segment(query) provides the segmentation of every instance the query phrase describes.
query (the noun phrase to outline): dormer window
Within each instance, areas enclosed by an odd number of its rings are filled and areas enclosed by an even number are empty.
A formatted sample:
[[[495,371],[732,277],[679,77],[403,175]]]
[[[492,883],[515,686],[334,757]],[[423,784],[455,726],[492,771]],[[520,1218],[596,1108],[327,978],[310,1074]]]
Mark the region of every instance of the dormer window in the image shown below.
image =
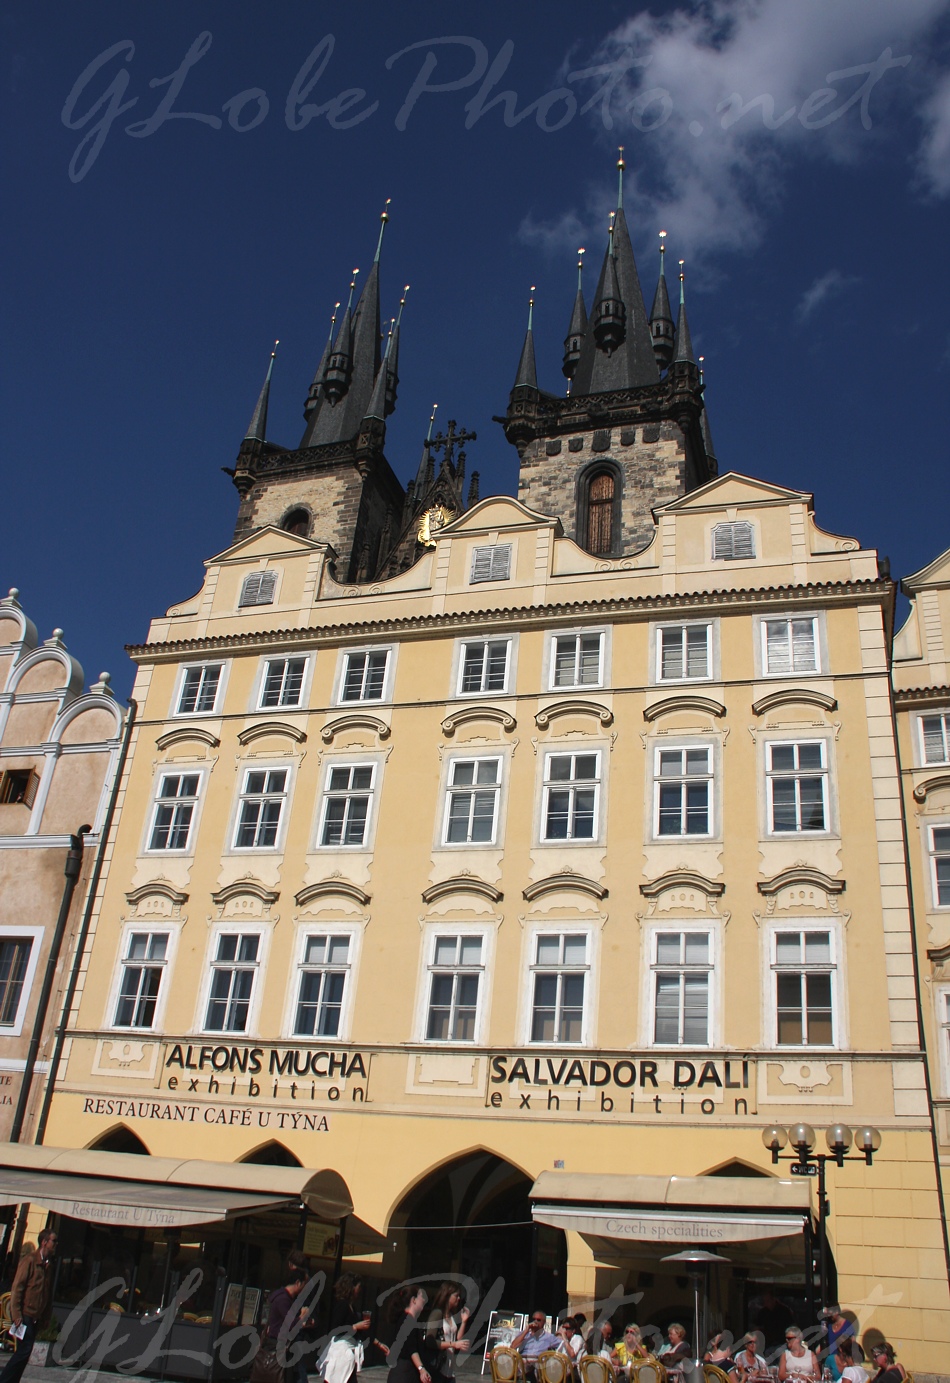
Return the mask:
[[[471,584],[493,581],[506,581],[510,578],[511,555],[511,544],[496,544],[498,545],[476,547],[473,552],[470,580]]]
[[[755,558],[754,530],[751,523],[744,521],[717,524],[712,531],[712,560],[735,560]]]
[[[245,577],[241,591],[239,603],[240,608],[259,605],[267,605],[273,603],[275,594],[277,575],[276,570],[265,570],[252,573]]]

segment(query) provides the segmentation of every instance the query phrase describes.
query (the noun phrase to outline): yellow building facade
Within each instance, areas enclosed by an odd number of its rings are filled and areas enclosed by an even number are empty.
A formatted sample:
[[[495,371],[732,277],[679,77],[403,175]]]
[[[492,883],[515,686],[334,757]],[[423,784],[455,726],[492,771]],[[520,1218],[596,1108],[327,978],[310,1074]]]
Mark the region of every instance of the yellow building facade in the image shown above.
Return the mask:
[[[633,556],[592,555],[559,520],[504,496],[484,500],[437,528],[419,561],[374,583],[340,584],[327,543],[269,526],[254,531],[208,563],[202,590],[153,622],[146,644],[134,648],[138,716],[121,790],[121,809],[46,1143],[62,1147],[114,1146],[131,1133],[151,1154],[236,1162],[275,1144],[306,1167],[335,1169],[347,1179],[358,1219],[384,1236],[362,1270],[389,1282],[412,1270],[507,1278],[523,1310],[530,1292],[579,1308],[620,1288],[640,1321],[688,1311],[688,1285],[662,1257],[698,1239],[721,1252],[720,1312],[736,1335],[746,1328],[751,1294],[771,1283],[801,1293],[816,1201],[812,1182],[772,1163],[761,1130],[780,1125],[878,1127],[883,1143],[873,1161],[828,1166],[828,1245],[841,1303],[856,1314],[864,1341],[887,1337],[913,1372],[946,1373],[950,1307],[917,991],[889,670],[893,588],[871,551],[819,528],[809,495],[727,473],[657,508],[652,540]],[[638,1191],[630,1211],[611,1176]],[[589,1225],[569,1219],[594,1198]],[[946,789],[930,785],[927,812]]]

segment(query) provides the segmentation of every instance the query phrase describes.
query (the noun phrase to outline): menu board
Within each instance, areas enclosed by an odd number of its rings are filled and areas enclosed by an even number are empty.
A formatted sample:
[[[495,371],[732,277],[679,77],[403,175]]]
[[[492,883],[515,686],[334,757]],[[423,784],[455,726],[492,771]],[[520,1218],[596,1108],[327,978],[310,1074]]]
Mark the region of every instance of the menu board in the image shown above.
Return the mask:
[[[492,1350],[500,1345],[510,1345],[514,1339],[525,1327],[528,1317],[523,1313],[501,1310],[490,1312],[481,1372],[485,1372]]]

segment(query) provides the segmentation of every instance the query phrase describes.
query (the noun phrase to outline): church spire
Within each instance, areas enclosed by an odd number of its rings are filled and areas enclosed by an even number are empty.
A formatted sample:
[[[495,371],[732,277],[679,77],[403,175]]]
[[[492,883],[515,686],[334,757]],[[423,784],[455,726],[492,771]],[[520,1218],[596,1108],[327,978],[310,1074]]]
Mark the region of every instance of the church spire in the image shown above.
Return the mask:
[[[275,356],[279,340],[275,340],[274,347],[271,352],[266,374],[258,399],[245,436],[245,441],[265,442],[270,388]]]
[[[304,417],[307,421],[320,401],[324,377],[332,348],[334,332],[337,316],[341,304],[339,300],[334,306],[328,338],[313,378],[304,407]]]
[[[588,325],[588,320],[583,291],[582,280],[584,248],[580,247],[578,251],[578,260],[577,289],[567,337],[565,339],[562,372],[569,381],[573,379],[581,353],[581,349]]]
[[[435,417],[439,404],[434,403],[430,414],[428,430],[423,446],[422,454],[415,484],[416,495],[421,497],[425,488],[432,480],[433,463],[430,450],[430,445]]]
[[[514,384],[514,389],[523,388],[538,389],[535,353],[533,334],[533,312],[535,287],[532,285],[530,292],[528,321],[525,339]]]
[[[679,264],[680,268],[680,299],[674,350],[674,360],[678,362],[686,362],[695,365],[695,359],[692,346],[686,311],[685,296],[685,278],[684,267],[685,261],[681,260]]]
[[[660,256],[659,276],[650,316],[650,324],[653,340],[654,351],[659,369],[665,369],[673,358],[675,330],[665,275],[665,245],[666,231],[659,231],[660,244],[659,250]]]
[[[388,416],[394,410],[397,396],[398,382],[398,361],[400,332],[402,316],[410,286],[406,284],[400,299],[398,311],[387,343],[386,356],[387,371],[386,398],[386,411]]]

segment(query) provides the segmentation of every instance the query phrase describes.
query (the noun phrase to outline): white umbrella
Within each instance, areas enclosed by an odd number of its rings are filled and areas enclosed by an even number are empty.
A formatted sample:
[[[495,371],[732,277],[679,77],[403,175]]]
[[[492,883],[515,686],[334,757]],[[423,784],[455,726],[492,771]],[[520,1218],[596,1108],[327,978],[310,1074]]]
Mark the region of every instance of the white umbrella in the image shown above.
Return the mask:
[[[699,1294],[700,1280],[708,1266],[714,1263],[723,1263],[731,1261],[724,1256],[702,1249],[687,1249],[664,1257],[661,1261],[669,1263],[680,1263],[688,1266],[693,1280],[694,1296],[694,1333],[693,1337],[694,1355],[694,1364],[701,1369],[702,1365],[700,1334],[700,1319]]]

